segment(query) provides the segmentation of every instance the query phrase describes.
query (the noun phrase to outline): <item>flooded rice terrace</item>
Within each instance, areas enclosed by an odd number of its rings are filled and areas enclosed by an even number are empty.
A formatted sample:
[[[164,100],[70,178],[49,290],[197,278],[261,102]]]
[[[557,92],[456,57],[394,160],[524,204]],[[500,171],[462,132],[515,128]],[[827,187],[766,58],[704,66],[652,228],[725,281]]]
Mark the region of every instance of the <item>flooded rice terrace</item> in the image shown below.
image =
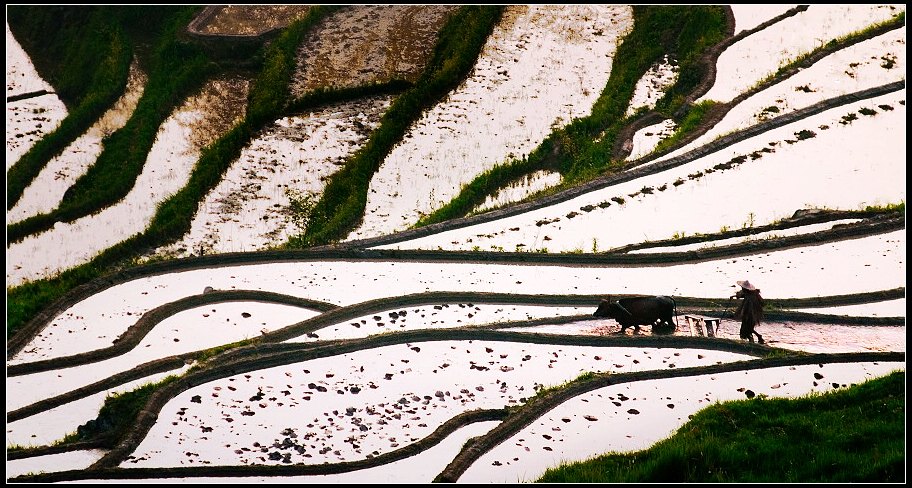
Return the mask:
[[[884,29],[903,6],[731,6],[736,40],[717,54],[715,79],[694,100],[726,109],[704,132],[657,155],[652,152],[680,128],[666,113],[628,133],[616,179],[533,205],[508,205],[565,182],[558,163],[526,174],[490,193],[466,220],[421,230],[410,226],[452,200],[468,182],[497,165],[530,157],[545,139],[593,113],[613,76],[615,54],[635,25],[635,8],[618,5],[506,5],[463,80],[405,127],[365,184],[363,216],[329,246],[286,250],[288,239],[307,231],[306,201],[317,201],[353,157],[372,148],[390,110],[407,91],[374,89],[391,80],[418,81],[458,5],[349,5],[325,14],[288,54],[287,108],[251,131],[217,177],[198,197],[183,234],[140,250],[122,272],[72,286],[61,299],[47,303],[7,341],[7,478],[80,483],[427,483],[446,474],[462,484],[534,482],[550,467],[611,452],[645,450],[673,434],[696,413],[720,402],[758,398],[796,398],[839,390],[906,368],[905,225],[899,217],[861,212],[905,202],[905,27]],[[7,244],[7,296],[87,262],[147,230],[162,203],[188,187],[206,150],[245,119],[259,76],[242,70],[218,74],[178,102],[162,123],[132,191],[114,205]],[[98,160],[107,137],[126,125],[153,77],[134,59],[124,92],[85,133],[48,161],[7,213],[7,226],[59,207],[71,185]],[[7,170],[66,119],[68,110],[37,71],[7,25]],[[189,27],[208,41],[264,38],[319,10],[312,5],[207,6]],[[658,294],[676,297],[675,332],[659,335],[649,326],[623,331],[616,320],[592,316],[601,298]],[[667,53],[639,75],[624,116],[652,109],[680,79],[682,61]],[[103,409],[110,398],[153,386],[155,392],[114,445],[71,443],[71,438],[90,439],[113,421]],[[764,347],[740,339],[733,295],[736,281],[750,278],[773,306],[758,328]],[[825,54],[787,76],[772,75],[780,66],[872,26],[874,33]],[[364,88],[373,94],[340,97],[332,90]],[[711,331],[687,317],[718,318]],[[325,88],[332,101],[316,104],[307,100]]]

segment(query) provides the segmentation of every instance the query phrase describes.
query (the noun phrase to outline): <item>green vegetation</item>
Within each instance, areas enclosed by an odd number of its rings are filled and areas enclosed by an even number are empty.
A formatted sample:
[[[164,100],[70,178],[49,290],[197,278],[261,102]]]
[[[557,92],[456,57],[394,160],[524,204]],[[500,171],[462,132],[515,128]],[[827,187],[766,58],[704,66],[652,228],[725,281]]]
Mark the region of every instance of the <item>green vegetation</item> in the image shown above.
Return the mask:
[[[903,27],[905,23],[905,10],[887,20],[874,24],[860,30],[832,40],[808,52],[799,55],[795,58],[784,64],[774,73],[758,82],[750,92],[754,93],[761,88],[772,84],[785,75],[793,74],[796,69],[809,66],[814,63],[819,55],[835,51],[849,46],[870,38],[891,29]],[[796,90],[811,91],[805,86],[796,88]]]
[[[370,180],[392,148],[401,140],[409,126],[420,117],[423,111],[432,107],[463,80],[474,65],[485,41],[500,17],[503,6],[463,6],[440,31],[433,55],[421,77],[412,88],[401,94],[382,117],[379,128],[374,131],[368,142],[351,157],[343,168],[332,176],[314,210],[306,232],[289,240],[288,247],[294,248],[321,245],[343,238],[356,227],[363,217]]]
[[[754,212],[749,212],[748,215],[747,219],[742,225],[742,229],[753,228],[755,224],[755,216]]]
[[[411,83],[405,80],[394,79],[384,82],[376,82],[358,86],[341,88],[331,87],[322,87],[308,92],[298,99],[289,103],[284,113],[297,113],[314,109],[319,106],[333,104],[351,100],[356,100],[379,95],[400,93],[412,87]]]
[[[225,171],[239,155],[242,148],[258,128],[245,120],[203,150],[186,186],[160,205],[148,229],[143,233],[121,242],[102,252],[90,262],[67,270],[54,277],[30,282],[7,290],[7,337],[13,335],[43,308],[72,289],[104,274],[133,264],[139,255],[147,250],[178,239],[188,231],[200,201],[221,179]],[[310,10],[307,16],[291,25],[272,44],[264,58],[267,66],[281,65],[290,71],[294,67],[287,62],[283,63],[268,61],[273,56],[287,57],[296,48],[295,44],[284,40],[284,36],[300,39],[304,33],[337,7],[318,6]],[[273,100],[277,97],[267,95],[269,82],[277,83],[271,90],[288,95],[287,83],[290,74],[283,75],[273,68],[255,82],[251,95],[264,103],[271,103],[277,111],[275,118],[279,117],[285,107]],[[176,37],[166,38],[162,44],[181,52]],[[270,120],[263,108],[257,110],[257,120]],[[306,99],[298,102],[300,107],[306,106]],[[158,73],[155,77],[166,77],[167,73]],[[176,30],[171,30],[171,36],[176,36]],[[169,66],[171,62],[162,64],[162,68]],[[190,19],[183,19],[184,26]],[[175,21],[173,28],[181,24]],[[144,122],[142,126],[153,127]],[[131,149],[131,154],[139,155]]]
[[[711,46],[721,41],[724,21],[716,7],[634,6],[635,22],[633,31],[626,37],[616,53],[610,78],[602,97],[609,93],[616,110],[600,112],[603,107],[597,103],[589,117],[575,120],[572,124],[553,133],[525,159],[509,161],[484,173],[465,186],[453,200],[416,223],[415,228],[468,215],[490,195],[540,168],[561,171],[562,184],[531,194],[525,201],[536,199],[620,169],[623,161],[611,161],[611,151],[620,128],[643,113],[639,112],[628,118],[623,117],[635,83],[644,72],[634,61],[660,44],[659,39],[666,44],[675,40],[679,42],[677,48],[670,47],[667,52],[679,54],[680,73],[676,82],[657,103],[655,110],[677,122],[679,127],[671,138],[662,141],[653,152],[657,153],[667,150],[697,127],[715,102],[706,101],[696,107],[684,107],[685,96],[699,81],[703,68],[696,60]],[[886,31],[905,25],[905,10],[888,20],[836,39],[781,66],[777,72],[760,81],[746,93],[754,93],[801,68],[812,65],[819,55],[846,47]],[[598,127],[600,123],[605,127],[602,131],[579,132],[580,127]],[[858,117],[849,113],[840,123],[845,125]],[[766,114],[779,110],[775,107],[768,107]],[[811,90],[807,86],[795,89]],[[680,29],[677,39],[675,32]]]
[[[535,383],[533,387],[534,394],[527,399],[520,399],[520,404],[507,406],[509,413],[517,413],[531,405],[542,400],[550,395],[558,392],[574,385],[591,381],[602,375],[610,373],[596,373],[587,371],[580,374],[575,378],[556,385],[549,386],[545,386],[541,384]]]
[[[76,432],[72,432],[67,434],[63,438],[53,442],[51,445],[54,446],[61,446],[80,441],[80,435]]]
[[[290,220],[300,232],[304,232],[308,226],[315,204],[315,197],[313,193],[309,192],[301,192],[290,188],[286,188],[285,193],[290,203]]]
[[[666,53],[675,53],[680,71],[675,83],[656,104],[655,110],[668,117],[680,120],[675,114],[683,107],[686,94],[690,93],[702,78],[705,67],[699,63],[700,57],[724,38],[725,20],[722,8],[717,6],[634,6],[634,27],[615,52],[610,78],[588,117],[576,119],[566,126],[555,131],[525,158],[506,162],[482,174],[466,185],[452,201],[419,221],[415,228],[464,216],[498,190],[539,170],[559,171],[563,177],[560,185],[532,195],[529,200],[567,188],[620,168],[624,161],[612,161],[612,151],[619,131],[634,118],[643,115],[641,111],[628,118],[625,114],[637,83],[652,65],[662,60]],[[688,111],[689,120],[696,116]]]
[[[203,54],[191,46],[178,42],[177,33],[192,19],[197,7],[185,7],[176,10],[167,18],[158,35],[159,39],[149,64],[147,85],[133,114],[124,127],[106,138],[103,150],[93,166],[68,189],[60,206],[50,213],[33,216],[8,227],[8,242],[16,242],[29,235],[49,229],[58,221],[71,221],[90,214],[115,203],[123,198],[133,186],[145,163],[159,128],[176,104],[194,90],[198,89],[210,74],[212,66]]]
[[[172,375],[165,378],[160,382],[146,384],[134,390],[120,394],[108,395],[96,418],[77,428],[77,436],[67,436],[74,441],[103,440],[105,447],[112,448],[135,423],[139,414],[147,404],[152,395],[159,389],[177,380],[177,377]]]
[[[68,113],[57,128],[38,140],[7,172],[7,209],[11,209],[17,202],[26,188],[49,161],[85,132],[123,92],[127,82],[132,50],[123,26],[117,22],[116,10],[104,6],[94,7],[80,6],[79,19],[75,18],[77,6],[59,6],[10,5],[7,10],[8,24],[19,42],[26,49],[42,77],[55,87],[57,94],[68,108]],[[59,35],[47,36],[48,29],[53,29]]]
[[[696,128],[704,121],[707,114],[717,103],[711,100],[707,100],[691,106],[690,105],[683,118],[672,135],[662,140],[656,145],[655,152],[661,152],[669,150],[674,147],[687,135],[693,133]]]
[[[189,371],[195,371],[201,369],[206,362],[223,352],[252,344],[258,340],[258,338],[249,338],[208,349],[201,352],[196,356],[196,364],[191,367]]]
[[[173,196],[161,204],[153,220],[142,239],[130,245],[130,249],[139,250],[154,246],[160,246],[178,239],[189,230],[200,201],[220,182],[225,172],[240,155],[241,150],[263,126],[282,116],[290,95],[288,85],[295,67],[292,61],[295,50],[308,31],[338,7],[318,6],[310,10],[305,17],[293,23],[269,46],[264,57],[264,70],[253,82],[249,96],[247,117],[227,133],[203,150],[186,186]],[[308,99],[304,99],[298,106],[307,107]],[[317,105],[324,100],[313,100]]]
[[[275,120],[285,110],[290,98],[290,86],[297,64],[297,50],[307,33],[322,19],[341,7],[331,7],[317,6],[309,11],[305,17],[289,25],[276,40],[271,43],[266,52],[261,72],[252,84],[248,100],[248,111],[245,123],[252,129],[258,129]]]
[[[749,481],[832,482],[836,481],[889,482],[904,480],[904,373],[897,374],[829,395],[797,400],[756,399],[717,405],[697,415],[672,438],[644,452],[627,455],[611,455],[549,472],[541,482],[738,482]],[[299,110],[352,97],[352,93],[407,90],[397,108],[399,120],[385,120],[383,135],[372,136],[373,153],[360,153],[350,162],[352,174],[335,185],[335,200],[322,199],[322,228],[308,225],[316,204],[307,194],[291,201],[307,232],[296,245],[318,244],[343,235],[363,213],[367,185],[384,156],[402,135],[408,119],[436,100],[430,94],[445,92],[462,65],[460,60],[477,45],[477,39],[460,37],[467,31],[474,36],[496,16],[490,8],[466,7],[462,12],[471,20],[451,29],[438,47],[434,72],[413,87],[402,81],[344,90],[317,90],[289,104],[288,83],[293,66],[293,53],[305,33],[333,8],[316,7],[306,18],[290,26],[263,57],[263,70],[252,86],[247,118],[204,151],[186,188],[162,204],[150,228],[143,234],[110,248],[90,263],[64,272],[60,276],[8,289],[7,333],[9,337],[42,308],[72,289],[129,262],[144,250],[180,237],[187,231],[200,200],[213,188],[256,131],[290,109]],[[174,22],[156,54],[156,91],[141,103],[146,120],[131,120],[124,133],[106,142],[106,166],[72,194],[87,206],[111,197],[108,185],[122,185],[130,176],[113,175],[116,157],[124,157],[124,167],[138,174],[155,129],[173,106],[215,69],[199,51],[175,41]],[[504,173],[490,172],[491,185],[527,171],[527,164],[552,164],[570,178],[578,180],[617,163],[597,158],[608,153],[619,125],[606,116],[603,120],[578,121],[554,135],[547,152],[513,163],[517,167]],[[171,375],[163,381],[107,398],[96,420],[55,444],[64,444],[91,438],[103,438],[111,445],[129,429],[154,392],[178,379]],[[123,66],[123,50],[98,63],[98,84],[85,84],[100,93],[114,84],[114,77]],[[697,125],[712,105],[702,104],[686,109],[680,126]],[[197,358],[200,363],[224,351],[253,343],[255,338],[207,350]],[[74,99],[103,108],[97,93],[89,90],[84,94],[73,94]],[[905,212],[903,203],[864,208],[866,212]],[[343,198],[344,185],[354,182],[364,189],[365,195]],[[663,99],[663,110],[681,109],[681,94]],[[188,64],[167,81],[164,73],[182,63]],[[122,36],[110,41],[111,51],[124,47]],[[603,115],[614,100],[602,93]],[[594,373],[585,373],[573,382],[590,380]],[[174,15],[187,15],[190,9],[173,9]],[[642,13],[659,7],[636,7]],[[539,395],[561,388],[556,387],[538,391]],[[597,241],[593,238],[592,251],[597,252]],[[95,201],[94,192],[105,194]]]
[[[717,404],[699,412],[673,436],[644,451],[627,454],[610,453],[590,460],[550,469],[537,481],[553,483],[790,483],[903,482],[905,478],[905,372],[895,372],[885,377],[875,379],[843,390],[796,399],[755,399]]]
[[[883,206],[866,206],[863,210],[864,212],[873,213],[894,213],[892,212],[903,214],[905,213],[905,202],[903,201],[897,204],[887,204]]]

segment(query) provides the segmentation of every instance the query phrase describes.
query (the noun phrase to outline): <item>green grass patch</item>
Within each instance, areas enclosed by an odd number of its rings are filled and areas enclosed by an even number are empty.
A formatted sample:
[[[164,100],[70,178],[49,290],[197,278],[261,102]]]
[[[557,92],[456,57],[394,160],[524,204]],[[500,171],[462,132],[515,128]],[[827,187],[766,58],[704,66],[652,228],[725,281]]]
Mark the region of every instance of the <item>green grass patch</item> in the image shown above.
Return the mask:
[[[420,117],[423,111],[434,106],[463,80],[474,65],[483,45],[501,15],[503,6],[464,6],[454,14],[441,30],[431,59],[421,77],[412,88],[398,96],[381,119],[380,124],[365,145],[349,158],[344,167],[332,176],[314,208],[308,228],[304,234],[290,238],[286,247],[297,248],[325,244],[343,238],[357,226],[363,217],[370,180],[392,148],[400,141],[412,123]]]
[[[79,427],[76,434],[67,437],[68,442],[96,440],[104,441],[104,447],[113,448],[120,439],[135,425],[140,412],[144,409],[152,395],[157,391],[177,380],[176,376],[170,375],[159,382],[147,384],[131,391],[119,394],[108,395],[96,418]]]
[[[671,437],[646,450],[627,454],[611,453],[586,461],[549,469],[537,482],[561,483],[790,483],[903,482],[905,478],[905,372],[895,372],[890,375],[837,391],[795,399],[754,399],[716,404],[701,411]]]
[[[752,91],[756,91],[761,87],[771,85],[784,75],[791,73],[797,68],[810,66],[819,53],[834,52],[867,39],[891,29],[903,27],[905,23],[905,10],[882,22],[873,24],[865,28],[831,40],[825,44],[821,45],[810,51],[801,54],[780,67],[776,72],[758,82]]]
[[[668,150],[676,145],[687,135],[693,132],[705,119],[707,114],[717,103],[711,100],[707,100],[690,106],[685,115],[678,125],[674,133],[670,136],[662,140],[656,145],[655,152],[660,152]]]
[[[557,171],[562,175],[562,184],[526,198],[538,198],[616,170],[623,166],[623,161],[612,161],[612,151],[619,131],[632,119],[642,114],[642,110],[630,117],[625,116],[636,85],[649,68],[669,53],[674,55],[679,64],[679,74],[676,82],[656,104],[656,110],[670,117],[683,106],[685,95],[693,90],[704,75],[704,68],[698,61],[705,52],[724,38],[725,20],[722,8],[715,6],[634,6],[634,25],[617,50],[612,61],[611,75],[600,96],[594,104],[590,116],[576,119],[551,134],[525,158],[507,161],[475,178],[449,203],[420,220],[415,228],[468,215],[489,196],[513,182],[540,170]]]
[[[125,90],[132,56],[132,49],[126,31],[118,22],[110,22],[117,10],[109,7],[82,7],[83,11],[78,17],[70,6],[19,6],[8,7],[8,20],[11,30],[28,53],[39,71],[68,107],[68,113],[57,128],[45,135],[14,163],[7,172],[7,209],[11,209],[21,197],[24,191],[49,161],[85,132]]]
[[[253,135],[256,128],[246,119],[215,142],[203,150],[186,186],[160,205],[152,222],[145,232],[121,242],[102,252],[90,262],[67,270],[55,276],[7,289],[7,336],[11,337],[44,308],[74,288],[106,273],[135,265],[138,257],[142,253],[178,239],[188,231],[200,201],[221,179],[224,173]],[[287,56],[296,49],[296,44],[283,40],[285,35],[299,39],[304,35],[297,30],[308,30],[333,9],[316,6],[302,19],[292,24],[273,44],[273,49],[265,56]],[[267,71],[255,82],[257,101],[281,98],[264,94],[270,85],[274,91],[287,95],[290,73],[281,76],[274,71]],[[277,119],[284,109],[284,103],[271,102]],[[260,108],[257,120],[273,120]],[[163,43],[178,48],[175,37]],[[293,69],[293,65],[285,62],[286,69]],[[176,36],[177,31],[171,31],[171,35]],[[270,66],[283,63],[272,62]]]
[[[863,210],[864,212],[875,213],[896,213],[905,214],[905,202],[895,203],[897,204],[892,203],[881,206],[866,206]]]
[[[192,46],[179,41],[176,36],[195,14],[197,8],[187,7],[174,12],[159,33],[157,47],[149,67],[148,82],[134,112],[125,126],[105,139],[103,150],[95,162],[67,191],[60,206],[49,213],[36,215],[8,227],[8,242],[16,242],[29,235],[49,229],[58,221],[69,222],[98,211],[119,201],[129,193],[142,170],[161,124],[170,114],[173,108],[190,93],[199,88],[210,75],[211,65],[203,54]]]

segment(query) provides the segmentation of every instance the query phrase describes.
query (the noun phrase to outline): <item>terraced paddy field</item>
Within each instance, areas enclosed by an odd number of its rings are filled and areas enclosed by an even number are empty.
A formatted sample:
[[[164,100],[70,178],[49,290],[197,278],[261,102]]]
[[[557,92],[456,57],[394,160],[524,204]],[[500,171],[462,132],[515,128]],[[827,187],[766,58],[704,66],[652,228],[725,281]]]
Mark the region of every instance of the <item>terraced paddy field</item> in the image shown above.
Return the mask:
[[[640,6],[350,6],[147,7],[59,7],[67,26],[52,43],[31,37],[48,6],[15,6],[7,26],[7,175],[33,175],[7,206],[7,482],[322,483],[533,482],[553,467],[607,453],[646,451],[679,433],[706,408],[852,391],[860,384],[906,370],[905,5]],[[54,86],[69,79],[49,67],[69,32],[98,21],[132,51],[118,70],[123,85],[81,134],[65,134],[88,102],[68,92],[61,101]],[[674,297],[675,331],[623,330],[615,320],[592,316],[602,299],[660,295]],[[731,296],[745,278],[761,289],[765,302],[762,345],[741,339]],[[240,62],[212,42],[261,42]],[[720,320],[718,329],[693,328],[686,315]],[[42,158],[41,144],[62,148]]]

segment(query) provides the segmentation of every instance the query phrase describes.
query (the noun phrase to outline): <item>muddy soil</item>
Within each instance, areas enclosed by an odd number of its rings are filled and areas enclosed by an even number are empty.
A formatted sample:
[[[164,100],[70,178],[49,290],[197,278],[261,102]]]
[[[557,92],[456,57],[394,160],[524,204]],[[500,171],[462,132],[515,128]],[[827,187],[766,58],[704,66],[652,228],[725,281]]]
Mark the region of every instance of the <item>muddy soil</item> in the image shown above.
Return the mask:
[[[199,33],[214,35],[246,35],[253,36],[277,28],[286,26],[295,20],[304,16],[312,8],[308,5],[229,5],[219,7],[211,18],[201,25],[197,26]]]
[[[437,41],[437,33],[452,13],[459,8],[454,5],[361,5],[343,9],[329,17],[309,35],[298,52],[298,68],[292,83],[292,92],[296,96],[323,86],[350,87],[397,78],[415,81],[423,70]]]

